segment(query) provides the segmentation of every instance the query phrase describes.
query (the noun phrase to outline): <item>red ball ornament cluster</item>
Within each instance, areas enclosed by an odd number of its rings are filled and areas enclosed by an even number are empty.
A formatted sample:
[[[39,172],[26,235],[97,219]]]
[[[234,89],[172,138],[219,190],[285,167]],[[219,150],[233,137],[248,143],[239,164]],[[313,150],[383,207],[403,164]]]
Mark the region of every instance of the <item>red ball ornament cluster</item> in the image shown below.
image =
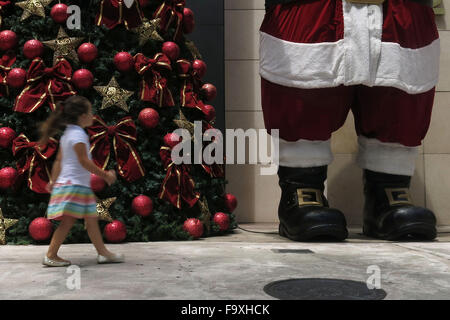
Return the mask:
[[[93,84],[94,78],[93,74],[87,69],[80,69],[76,71],[75,71],[72,77],[72,81],[77,88],[80,89],[87,89],[91,88]]]
[[[18,38],[16,33],[11,30],[5,30],[0,32],[0,50],[3,51],[11,50],[11,49],[15,48],[18,42]]]
[[[90,63],[96,59],[98,54],[98,50],[96,46],[92,43],[84,43],[79,46],[79,47],[77,51],[78,57],[83,63]]]
[[[229,228],[230,222],[229,216],[225,213],[221,212],[216,212],[213,218],[214,223],[216,223],[219,227],[220,231],[225,231]]]
[[[177,144],[181,142],[181,138],[178,134],[174,133],[169,133],[165,135],[163,139],[165,145],[171,148],[175,147]]]
[[[44,47],[42,43],[38,40],[34,39],[30,40],[29,40],[24,44],[23,49],[23,53],[26,58],[31,60],[38,57],[42,57],[42,56],[44,52]]]
[[[202,236],[204,229],[203,231],[203,226],[202,222],[198,219],[194,218],[190,218],[186,220],[185,221],[183,225],[183,230],[187,232],[195,239],[199,238]]]
[[[33,239],[37,241],[41,241],[48,240],[52,234],[53,230],[53,226],[51,222],[47,219],[42,217],[41,217],[34,219],[30,224],[28,230],[30,235]]]
[[[169,41],[162,44],[162,51],[171,61],[175,61],[179,58],[180,54],[180,49],[178,45],[174,42]]]
[[[134,61],[133,56],[127,52],[120,52],[115,55],[114,59],[114,63],[117,69],[122,72],[127,72],[131,71],[134,65]]]
[[[66,22],[69,16],[68,12],[67,14],[68,7],[66,4],[58,3],[60,4],[55,4],[52,8],[50,14],[53,20],[57,23],[61,24]]]
[[[230,213],[234,211],[236,209],[237,205],[237,200],[235,196],[234,195],[230,193],[227,193],[224,195],[225,205]]]
[[[151,199],[147,196],[143,195],[138,195],[140,196],[135,197],[132,202],[132,211],[136,214],[141,215],[139,216],[145,217],[149,216],[153,210],[153,203]]]
[[[11,188],[14,184],[18,176],[17,170],[11,167],[5,167],[0,170],[0,189],[7,190],[5,189]]]
[[[106,186],[106,183],[104,179],[94,174],[91,174],[90,182],[92,190],[97,193],[103,191]]]
[[[12,129],[8,127],[3,127],[1,128],[0,129],[0,148],[2,148],[7,149],[11,147],[13,141],[16,136],[16,132]]]
[[[158,125],[159,121],[159,115],[157,111],[155,109],[151,108],[143,108],[145,109],[141,110],[138,116],[138,120],[141,125],[148,129],[150,129],[154,128]]]
[[[104,229],[104,235],[107,241],[114,243],[118,243],[123,241],[126,237],[126,227],[124,223],[118,220],[114,220],[113,222],[107,224]]]

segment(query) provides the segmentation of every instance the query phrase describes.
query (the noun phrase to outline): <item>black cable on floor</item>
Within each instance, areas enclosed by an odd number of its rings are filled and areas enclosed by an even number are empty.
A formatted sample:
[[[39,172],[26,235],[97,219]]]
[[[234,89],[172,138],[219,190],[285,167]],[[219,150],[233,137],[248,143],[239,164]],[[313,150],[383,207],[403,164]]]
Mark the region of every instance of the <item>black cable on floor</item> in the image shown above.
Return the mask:
[[[236,227],[240,229],[241,229],[241,230],[254,233],[269,234],[278,234],[278,232],[263,232],[255,231],[244,229],[238,226]]]

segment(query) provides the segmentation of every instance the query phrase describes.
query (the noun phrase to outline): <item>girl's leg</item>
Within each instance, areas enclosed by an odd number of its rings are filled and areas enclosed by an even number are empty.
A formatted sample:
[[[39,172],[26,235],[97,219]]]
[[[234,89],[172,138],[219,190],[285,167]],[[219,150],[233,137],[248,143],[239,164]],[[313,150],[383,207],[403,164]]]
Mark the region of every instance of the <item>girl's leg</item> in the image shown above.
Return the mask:
[[[64,260],[56,256],[61,245],[64,241],[66,237],[73,225],[76,221],[77,219],[73,217],[69,216],[63,216],[62,220],[60,224],[53,234],[48,250],[47,255],[48,258],[58,260]]]
[[[99,254],[103,256],[110,256],[114,253],[112,253],[106,249],[100,230],[98,223],[98,218],[87,218],[85,219],[86,227],[87,231],[90,239]]]

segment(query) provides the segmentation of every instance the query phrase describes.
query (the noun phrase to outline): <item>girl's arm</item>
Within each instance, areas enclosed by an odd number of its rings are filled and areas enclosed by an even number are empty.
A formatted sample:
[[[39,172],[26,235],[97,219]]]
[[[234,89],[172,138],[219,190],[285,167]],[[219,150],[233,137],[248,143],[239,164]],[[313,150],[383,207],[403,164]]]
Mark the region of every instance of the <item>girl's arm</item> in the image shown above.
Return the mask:
[[[115,178],[115,174],[111,174],[111,173],[100,168],[91,160],[88,157],[86,150],[86,146],[85,144],[80,142],[81,143],[76,143],[73,147],[80,163],[85,169],[94,174],[102,178],[109,183],[109,184],[114,182]]]
[[[61,171],[62,150],[62,149],[63,148],[59,147],[58,153],[56,158],[53,164],[52,169],[51,175],[51,179],[48,185],[48,189],[50,192],[59,175]]]

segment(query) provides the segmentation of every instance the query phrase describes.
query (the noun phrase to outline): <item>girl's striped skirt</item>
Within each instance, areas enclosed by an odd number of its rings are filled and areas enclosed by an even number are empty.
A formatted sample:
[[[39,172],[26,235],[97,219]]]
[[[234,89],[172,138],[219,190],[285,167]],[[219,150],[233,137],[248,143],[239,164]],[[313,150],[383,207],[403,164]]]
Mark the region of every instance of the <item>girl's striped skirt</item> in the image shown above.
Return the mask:
[[[80,185],[68,184],[54,184],[46,214],[48,219],[61,220],[64,215],[66,215],[80,219],[98,216],[97,211],[97,204],[95,195],[90,187]]]

